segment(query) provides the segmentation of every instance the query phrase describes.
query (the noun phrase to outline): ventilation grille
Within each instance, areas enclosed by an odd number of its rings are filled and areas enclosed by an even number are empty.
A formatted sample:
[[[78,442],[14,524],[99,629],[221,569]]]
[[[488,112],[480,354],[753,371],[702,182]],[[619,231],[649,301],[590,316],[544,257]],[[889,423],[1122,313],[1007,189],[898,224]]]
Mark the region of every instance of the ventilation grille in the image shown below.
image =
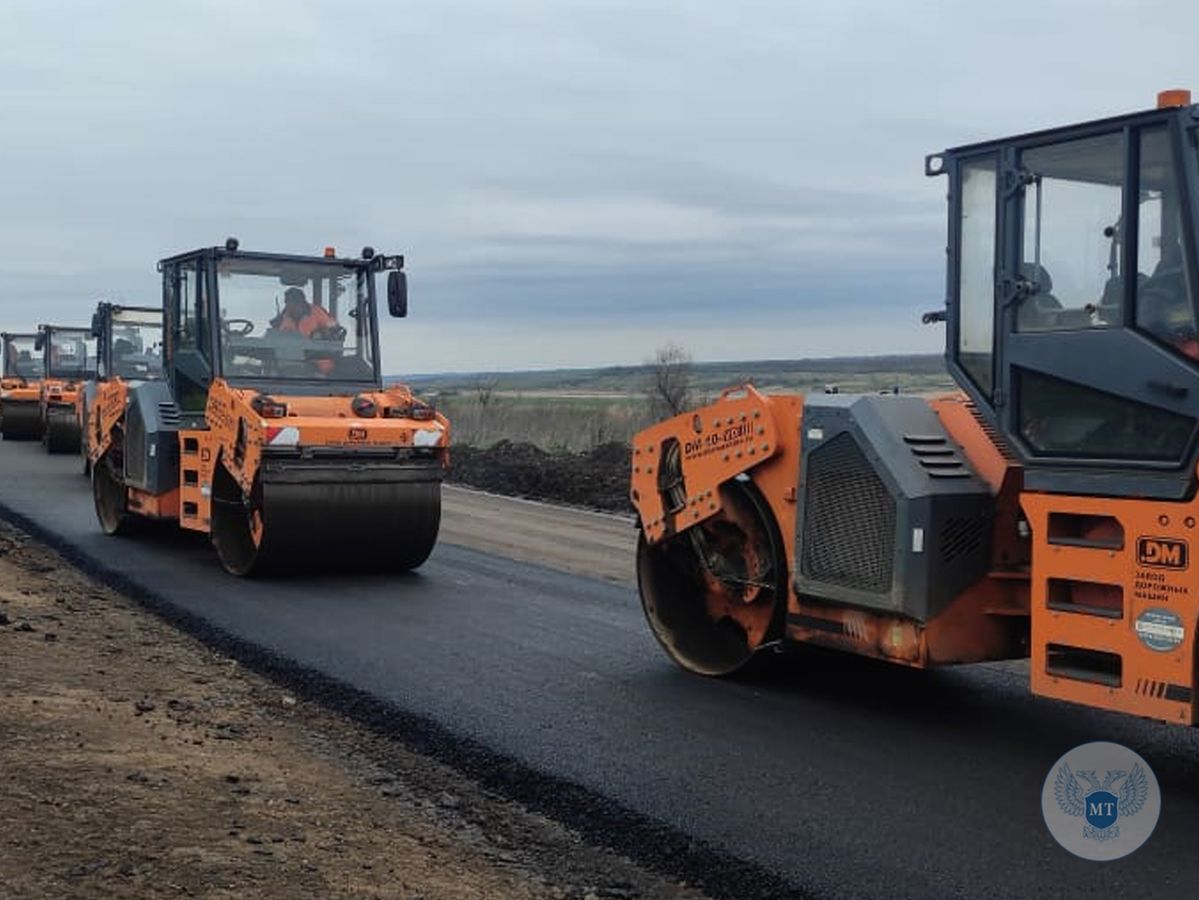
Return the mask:
[[[926,473],[932,478],[969,478],[972,473],[953,445],[942,435],[905,434],[904,441]]]
[[[986,538],[987,523],[979,518],[954,517],[946,519],[941,529],[940,542],[941,558],[946,563],[950,563],[960,557],[972,554],[978,551]]]
[[[848,588],[878,593],[889,593],[892,585],[896,520],[896,503],[851,435],[843,432],[808,455],[802,563],[804,575],[813,580]]]
[[[163,401],[158,403],[159,416],[162,424],[168,428],[178,426],[182,423],[179,410],[173,401]]]
[[[989,422],[973,401],[966,401],[963,405],[968,409],[981,429],[1005,460],[1013,464],[1018,462],[1017,458],[1004,438]]]

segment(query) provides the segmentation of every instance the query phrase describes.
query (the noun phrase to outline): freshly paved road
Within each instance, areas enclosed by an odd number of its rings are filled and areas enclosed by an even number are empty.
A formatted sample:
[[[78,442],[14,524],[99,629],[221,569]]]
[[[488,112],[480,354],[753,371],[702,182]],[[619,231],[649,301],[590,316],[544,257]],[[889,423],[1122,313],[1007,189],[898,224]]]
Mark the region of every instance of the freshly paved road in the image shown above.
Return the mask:
[[[89,492],[73,458],[49,459],[36,444],[0,444],[0,506],[52,532],[92,563],[118,571],[156,596],[242,638],[348,683],[530,768],[576,784],[636,812],[788,879],[802,896],[903,898],[996,897],[1192,898],[1199,883],[1199,733],[1028,697],[1018,666],[990,666],[935,673],[907,672],[852,658],[815,653],[794,654],[752,681],[705,681],[674,670],[647,634],[632,589],[443,543],[416,575],[330,577],[254,582],[227,577],[202,541],[106,538],[94,524]],[[1163,813],[1149,844],[1127,859],[1103,865],[1076,860],[1058,847],[1045,831],[1039,807],[1040,787],[1053,761],[1070,747],[1089,740],[1116,740],[1136,748],[1152,764],[1163,789]],[[446,534],[464,534],[449,512]]]

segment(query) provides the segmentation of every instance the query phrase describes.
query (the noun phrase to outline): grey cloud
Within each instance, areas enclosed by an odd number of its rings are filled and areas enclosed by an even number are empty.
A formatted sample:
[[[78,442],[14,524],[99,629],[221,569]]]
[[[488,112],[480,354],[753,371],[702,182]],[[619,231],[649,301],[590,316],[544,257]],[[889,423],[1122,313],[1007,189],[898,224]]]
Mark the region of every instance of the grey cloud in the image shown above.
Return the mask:
[[[992,7],[950,1],[808,3],[779,0],[590,3],[571,0],[449,0],[437,3],[203,0],[106,3],[8,0],[0,42],[0,310],[6,323],[86,314],[89,303],[106,293],[154,303],[157,257],[238,234],[246,246],[300,252],[371,245],[407,253],[414,291],[414,320],[388,329],[389,352],[421,369],[559,364],[570,347],[581,363],[641,361],[664,336],[725,357],[785,355],[827,346],[852,352],[854,328],[864,344],[936,347],[937,335],[904,325],[939,295],[943,276],[944,184],[921,177],[923,153],[972,140],[1148,106],[1155,91],[1191,78],[1191,5],[1184,0],[1138,3],[1023,0]],[[590,342],[565,338],[585,322]]]
[[[487,187],[533,196],[550,197],[581,195],[601,196],[611,194],[654,197],[677,205],[709,208],[724,215],[744,217],[766,214],[841,215],[871,210],[911,213],[929,212],[927,198],[916,198],[909,195],[885,196],[864,189],[830,188],[822,168],[762,175],[691,161],[631,153],[583,154],[555,160],[535,173],[502,174],[486,182]],[[912,160],[913,171],[920,165],[920,160]]]

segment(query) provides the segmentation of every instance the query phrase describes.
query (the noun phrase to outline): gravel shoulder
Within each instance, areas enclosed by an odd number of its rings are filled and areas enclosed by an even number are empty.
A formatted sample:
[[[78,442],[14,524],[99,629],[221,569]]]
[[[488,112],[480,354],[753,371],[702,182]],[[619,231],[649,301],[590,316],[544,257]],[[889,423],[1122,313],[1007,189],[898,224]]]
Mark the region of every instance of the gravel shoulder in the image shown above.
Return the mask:
[[[129,599],[99,585],[17,530],[0,524],[0,895],[5,898],[182,897],[225,898],[579,898],[699,898],[703,895],[585,843],[577,834],[484,790],[447,767],[394,744],[320,707],[309,705],[161,621]]]
[[[637,534],[632,516],[574,508],[489,493],[456,485],[443,485],[443,513],[440,540],[520,561],[630,586],[635,586],[635,551]]]

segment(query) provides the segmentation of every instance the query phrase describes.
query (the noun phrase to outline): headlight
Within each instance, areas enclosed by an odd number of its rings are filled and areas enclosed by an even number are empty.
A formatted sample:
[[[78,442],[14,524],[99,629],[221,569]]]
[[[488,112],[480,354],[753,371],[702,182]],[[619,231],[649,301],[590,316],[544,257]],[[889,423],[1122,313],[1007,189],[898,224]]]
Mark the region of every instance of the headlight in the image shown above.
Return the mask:
[[[261,394],[257,394],[250,402],[251,408],[263,418],[281,418],[287,416],[287,407],[285,403],[277,402],[268,396]]]
[[[377,407],[374,401],[368,397],[362,396],[356,396],[351,403],[351,408],[356,417],[363,418],[373,418],[377,413]]]
[[[437,414],[433,406],[417,401],[408,406],[391,407],[386,410],[386,416],[394,418],[409,418],[418,421],[432,421]]]

